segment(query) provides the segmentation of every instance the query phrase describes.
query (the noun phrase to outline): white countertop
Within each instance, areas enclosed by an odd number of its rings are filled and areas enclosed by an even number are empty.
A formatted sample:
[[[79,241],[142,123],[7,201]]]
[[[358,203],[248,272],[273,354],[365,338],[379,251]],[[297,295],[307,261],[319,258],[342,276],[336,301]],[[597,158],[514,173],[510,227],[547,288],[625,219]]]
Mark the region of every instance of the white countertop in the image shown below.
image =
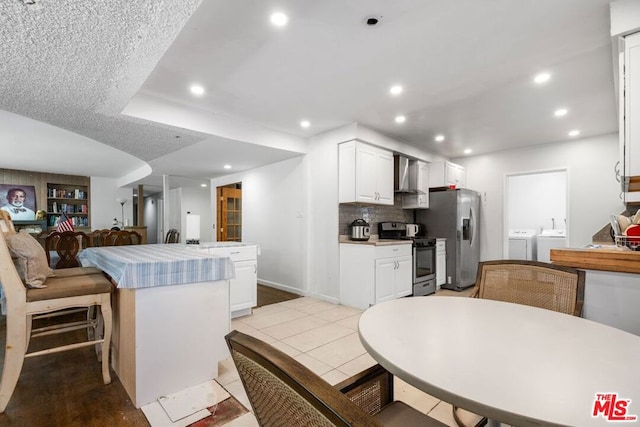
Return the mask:
[[[372,235],[369,240],[363,241],[350,240],[349,236],[341,235],[339,237],[339,243],[361,245],[366,245],[385,246],[389,245],[412,244],[412,240],[405,239],[401,240],[384,239],[380,240],[377,235]]]
[[[216,248],[235,247],[254,246],[258,246],[254,243],[244,242],[235,242],[229,241],[217,242],[213,242],[202,242],[198,244],[188,245],[197,248]]]

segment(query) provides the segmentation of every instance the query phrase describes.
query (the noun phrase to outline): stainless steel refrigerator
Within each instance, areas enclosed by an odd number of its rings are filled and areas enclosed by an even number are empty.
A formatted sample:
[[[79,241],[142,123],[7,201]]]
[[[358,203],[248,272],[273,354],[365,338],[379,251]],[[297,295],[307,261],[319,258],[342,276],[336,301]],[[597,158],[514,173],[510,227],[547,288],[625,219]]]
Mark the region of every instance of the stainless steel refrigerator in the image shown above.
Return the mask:
[[[433,191],[429,193],[429,209],[417,210],[416,221],[426,226],[427,237],[446,238],[446,273],[445,284],[441,287],[458,291],[471,286],[475,283],[480,249],[479,243],[480,194],[476,191],[465,189],[458,189],[454,190]]]

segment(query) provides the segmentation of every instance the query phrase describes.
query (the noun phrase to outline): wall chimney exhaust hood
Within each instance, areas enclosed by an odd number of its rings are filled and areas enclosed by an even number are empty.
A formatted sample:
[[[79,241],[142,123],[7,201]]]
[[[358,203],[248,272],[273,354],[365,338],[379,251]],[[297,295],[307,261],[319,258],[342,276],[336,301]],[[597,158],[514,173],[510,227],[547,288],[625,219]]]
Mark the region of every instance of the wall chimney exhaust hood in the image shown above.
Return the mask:
[[[417,169],[418,161],[412,160],[405,156],[401,155],[394,155],[394,192],[398,193],[417,194],[424,194],[428,193],[428,189],[421,188],[421,180],[417,173]]]
[[[409,160],[406,156],[396,155],[394,157],[394,192],[405,193],[410,193],[409,182]]]

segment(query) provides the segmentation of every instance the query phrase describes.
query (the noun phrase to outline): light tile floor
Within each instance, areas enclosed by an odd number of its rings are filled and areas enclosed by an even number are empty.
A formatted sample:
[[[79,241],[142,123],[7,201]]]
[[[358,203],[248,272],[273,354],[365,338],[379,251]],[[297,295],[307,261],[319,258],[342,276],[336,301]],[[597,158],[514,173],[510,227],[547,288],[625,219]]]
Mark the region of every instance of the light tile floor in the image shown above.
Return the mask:
[[[295,299],[254,309],[252,314],[232,320],[232,328],[262,340],[290,355],[331,384],[335,384],[375,364],[375,360],[369,355],[361,344],[357,333],[358,321],[362,311],[354,308],[334,304],[307,297]],[[451,411],[451,405],[426,394],[396,378],[394,380],[395,399],[402,401],[450,426],[456,426]],[[218,382],[247,408],[251,407],[232,360],[229,358],[220,363]],[[258,425],[251,412],[225,424],[225,427],[253,427]],[[462,292],[438,291],[438,295],[446,295],[468,297],[470,289]],[[466,412],[464,419],[472,425],[480,418]]]

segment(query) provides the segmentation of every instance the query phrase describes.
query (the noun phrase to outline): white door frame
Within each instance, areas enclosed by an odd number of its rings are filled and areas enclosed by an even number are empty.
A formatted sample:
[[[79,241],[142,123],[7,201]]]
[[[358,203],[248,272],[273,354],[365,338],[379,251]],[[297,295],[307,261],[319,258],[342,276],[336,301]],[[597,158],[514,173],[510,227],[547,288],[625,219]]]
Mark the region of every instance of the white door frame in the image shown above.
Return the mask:
[[[569,198],[570,192],[569,184],[570,180],[570,174],[569,167],[562,167],[558,168],[512,173],[507,173],[504,175],[503,190],[503,259],[508,259],[509,253],[509,191],[509,178],[517,176],[534,175],[544,174],[548,173],[565,172],[566,176],[566,186],[565,190],[566,198],[565,218],[567,219],[566,226],[566,238],[567,246],[569,246],[570,238],[570,202]]]

